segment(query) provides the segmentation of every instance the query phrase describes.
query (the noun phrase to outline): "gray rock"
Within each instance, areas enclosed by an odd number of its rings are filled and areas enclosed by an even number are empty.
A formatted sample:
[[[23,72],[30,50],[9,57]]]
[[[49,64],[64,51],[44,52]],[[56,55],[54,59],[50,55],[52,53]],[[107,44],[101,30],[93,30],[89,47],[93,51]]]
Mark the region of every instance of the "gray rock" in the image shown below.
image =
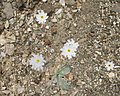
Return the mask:
[[[70,5],[74,5],[75,4],[75,0],[65,0],[66,4]]]
[[[54,23],[58,22],[57,21],[57,19],[54,17],[54,18],[50,20]]]
[[[120,13],[120,4],[119,3],[117,4],[111,8],[111,10],[116,12]]]
[[[10,25],[8,20],[6,20],[5,25],[6,30],[8,27],[9,29],[9,25]]]
[[[14,53],[14,45],[12,44],[6,44],[5,46],[5,50],[6,54],[11,55]]]
[[[14,14],[12,13],[14,13],[14,9],[12,7],[11,3],[5,3],[3,4],[4,8],[3,11],[6,15],[7,20],[8,19],[12,18]]]

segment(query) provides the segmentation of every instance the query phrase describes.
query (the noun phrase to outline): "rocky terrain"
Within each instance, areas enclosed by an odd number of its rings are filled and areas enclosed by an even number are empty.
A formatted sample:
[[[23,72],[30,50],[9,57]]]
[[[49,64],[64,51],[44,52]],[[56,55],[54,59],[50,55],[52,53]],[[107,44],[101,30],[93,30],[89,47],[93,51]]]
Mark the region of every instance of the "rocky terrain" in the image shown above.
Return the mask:
[[[120,33],[120,0],[0,0],[0,96],[120,96]],[[66,58],[65,56],[61,55],[61,50],[67,41],[71,38],[80,45],[79,46],[76,51],[76,56],[70,59]],[[28,63],[33,54],[42,54],[46,62],[45,63],[42,70],[36,70]],[[48,17],[46,20],[45,24],[39,24],[36,20],[36,14],[38,10],[44,10]],[[109,70],[105,65],[108,61],[113,62],[114,66]],[[62,3],[60,2],[65,1]]]

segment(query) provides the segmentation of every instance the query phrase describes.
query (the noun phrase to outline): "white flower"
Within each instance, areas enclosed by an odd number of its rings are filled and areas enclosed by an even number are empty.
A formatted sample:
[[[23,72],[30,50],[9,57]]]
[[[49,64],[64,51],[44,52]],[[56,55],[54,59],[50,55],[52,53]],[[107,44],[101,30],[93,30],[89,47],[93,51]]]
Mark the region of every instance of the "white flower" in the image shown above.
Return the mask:
[[[107,70],[108,71],[113,70],[115,68],[115,64],[112,62],[109,61],[105,63],[105,67]]]
[[[45,12],[43,10],[39,11],[41,10],[38,10],[38,14],[36,14],[36,22],[37,20],[39,24],[44,24],[45,23],[47,18],[48,18],[47,13],[43,13]]]
[[[60,0],[59,3],[63,6],[65,6],[65,0]]]
[[[33,56],[29,61],[30,65],[32,65],[32,68],[36,70],[38,70],[43,69],[43,66],[46,61],[44,59],[42,55],[43,54],[37,55],[33,54]]]
[[[76,42],[72,39],[69,40],[66,40],[68,41],[64,44],[63,48],[59,49],[63,52],[61,54],[66,57],[68,57],[68,59],[72,59],[71,58],[76,56],[75,50],[76,52],[79,45],[78,43],[74,43]]]

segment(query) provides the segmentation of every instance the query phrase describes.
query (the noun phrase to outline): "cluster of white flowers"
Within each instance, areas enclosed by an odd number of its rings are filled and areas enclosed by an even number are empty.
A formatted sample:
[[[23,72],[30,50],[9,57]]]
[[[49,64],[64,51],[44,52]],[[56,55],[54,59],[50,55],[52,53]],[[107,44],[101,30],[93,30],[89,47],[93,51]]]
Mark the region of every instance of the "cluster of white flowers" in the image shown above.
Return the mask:
[[[78,43],[74,43],[76,42],[72,39],[68,40],[67,41],[64,45],[64,47],[60,49],[62,52],[61,54],[65,56],[66,57],[68,57],[68,59],[72,59],[71,58],[76,56],[76,53],[74,52],[76,52],[79,45]],[[38,55],[32,54],[34,56],[30,58],[32,59],[29,60],[29,64],[32,65],[32,68],[38,70],[43,69],[43,66],[46,61],[44,59],[42,55],[43,54]]]
[[[79,45],[78,43],[74,43],[76,42],[72,39],[68,40],[64,45],[63,48],[59,49],[62,51],[62,55],[66,57],[68,57],[68,59],[72,59],[71,58],[76,56],[76,53],[74,52],[76,52]]]
[[[79,45],[78,43],[74,43],[76,42],[72,39],[71,39],[67,41],[63,48],[59,49],[63,52],[61,54],[65,56],[66,57],[68,57],[68,59],[72,59],[71,58],[76,56],[76,53],[74,52],[76,52]],[[31,64],[33,69],[37,69],[38,70],[43,69],[43,66],[46,61],[44,59],[42,55],[37,55],[33,54],[33,57],[29,60],[30,66]],[[45,24],[45,23],[48,18],[47,13],[46,14],[43,10],[39,10],[38,10],[36,15],[35,13],[36,21],[40,24]],[[64,0],[60,0],[60,3],[63,5],[65,5],[65,1]],[[43,1],[46,2],[46,1],[47,0]]]
[[[79,44],[72,39],[68,40],[67,41],[64,45],[63,48],[59,49],[62,51],[61,55],[64,55],[62,56],[69,58],[67,59],[71,59],[71,58],[76,56],[76,52],[78,47],[79,47]],[[46,62],[41,54],[39,55],[37,55],[33,54],[33,57],[29,60],[30,66],[31,64],[33,69],[37,69],[38,70],[43,69],[43,66],[45,62]],[[45,24],[45,23],[48,18],[47,13],[46,13],[42,10],[38,10],[37,14],[35,15],[36,19],[36,21],[40,24]],[[106,71],[114,70],[114,68],[117,68],[113,62],[109,62],[109,61],[105,63],[105,68],[108,70]],[[65,0],[60,0],[59,3],[64,6],[65,6]],[[62,9],[60,9],[56,14],[62,11]],[[41,1],[45,2],[48,0],[43,0]],[[47,29],[47,26],[46,27]]]

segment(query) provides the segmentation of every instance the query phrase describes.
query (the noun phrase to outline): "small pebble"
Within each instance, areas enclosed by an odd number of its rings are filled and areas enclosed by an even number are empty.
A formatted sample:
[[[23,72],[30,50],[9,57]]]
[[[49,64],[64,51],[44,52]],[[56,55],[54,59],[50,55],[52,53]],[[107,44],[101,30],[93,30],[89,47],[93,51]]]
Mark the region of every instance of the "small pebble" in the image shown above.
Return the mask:
[[[11,55],[14,53],[14,45],[12,44],[6,44],[5,47],[6,54]]]
[[[54,18],[50,20],[54,23],[58,22],[57,21],[57,19],[54,17]]]
[[[12,18],[9,20],[10,24],[14,24],[15,23],[15,19],[13,18]]]
[[[31,28],[28,28],[27,30],[28,32],[32,31]]]
[[[76,27],[78,25],[75,23],[72,24]]]
[[[44,27],[47,29],[49,29],[49,26]]]
[[[114,78],[115,77],[115,73],[111,72],[109,73],[108,74],[109,78]]]
[[[24,22],[22,19],[19,24],[19,26],[22,26]]]
[[[3,52],[1,52],[0,56],[3,57],[5,57],[7,55]]]
[[[62,12],[62,8],[58,9],[55,13],[56,14],[60,14]]]
[[[0,34],[0,44],[3,45],[7,43],[7,41],[2,34],[1,36]]]
[[[47,0],[42,0],[43,2],[47,2]]]
[[[7,20],[5,24],[5,27],[6,29],[9,28],[9,21]]]

